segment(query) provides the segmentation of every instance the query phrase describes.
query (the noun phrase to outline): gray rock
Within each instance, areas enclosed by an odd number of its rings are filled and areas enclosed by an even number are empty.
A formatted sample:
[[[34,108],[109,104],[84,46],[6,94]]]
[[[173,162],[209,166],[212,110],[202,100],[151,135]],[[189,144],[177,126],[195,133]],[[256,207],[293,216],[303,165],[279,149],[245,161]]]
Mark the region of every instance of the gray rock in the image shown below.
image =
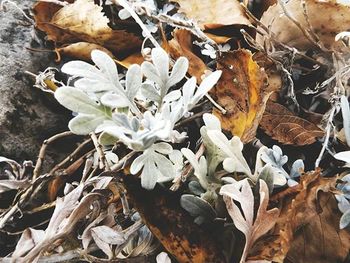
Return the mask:
[[[59,132],[67,130],[67,112],[64,112],[51,95],[32,87],[34,82],[31,76],[24,74],[25,70],[35,73],[42,71],[53,61],[53,57],[47,53],[41,52],[30,52],[25,48],[35,43],[32,39],[32,34],[33,26],[29,25],[24,25],[27,21],[20,12],[8,4],[7,12],[0,12],[0,156],[5,156],[19,160],[30,159],[35,160],[43,140]],[[32,6],[35,1],[23,0],[17,1],[19,7],[27,12]]]

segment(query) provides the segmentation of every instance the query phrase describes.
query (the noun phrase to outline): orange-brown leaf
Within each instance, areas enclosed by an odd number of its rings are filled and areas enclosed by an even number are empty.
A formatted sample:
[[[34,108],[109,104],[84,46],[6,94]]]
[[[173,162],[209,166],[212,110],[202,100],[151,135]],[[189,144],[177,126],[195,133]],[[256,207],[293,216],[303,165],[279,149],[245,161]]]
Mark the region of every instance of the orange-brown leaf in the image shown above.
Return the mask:
[[[243,142],[250,142],[255,136],[258,125],[264,111],[266,102],[271,94],[272,89],[268,84],[267,74],[253,59],[250,51],[242,49],[231,53],[224,54],[218,61],[217,69],[222,70],[222,75],[212,93],[216,97],[216,101],[228,112],[224,114],[214,108],[214,114],[220,119],[223,129],[229,131],[234,135],[239,136]]]
[[[141,46],[142,41],[138,37],[131,33],[121,30],[113,30],[108,26],[109,20],[102,12],[102,7],[98,6],[91,0],[77,0],[73,3],[62,6],[51,3],[39,2],[34,6],[35,18],[37,28],[43,31],[47,34],[47,38],[59,45],[77,42],[86,42],[100,45],[106,48],[116,55],[119,55],[120,53],[133,51],[137,48]]]
[[[270,136],[274,139],[284,144],[302,145],[306,145],[311,144],[315,142],[317,137],[322,137],[324,133],[314,124],[310,122],[295,115],[283,106],[279,104],[271,102],[268,102],[265,112],[260,123],[260,127]]]
[[[336,202],[332,192],[335,186],[336,178],[322,178],[319,170],[302,175],[300,184],[296,187],[296,191],[290,195],[284,196],[279,202],[281,209],[281,213],[274,230],[269,236],[265,236],[251,251],[249,259],[256,260],[270,260],[274,262],[313,262],[317,263],[336,262],[344,262],[350,248],[350,236],[348,230],[339,230],[339,226],[340,212],[338,211]]]
[[[174,31],[174,38],[169,41],[169,47],[168,45],[170,55],[175,59],[177,59],[181,56],[186,57],[189,61],[189,67],[188,72],[191,76],[195,76],[197,78],[197,82],[201,82],[201,77],[204,73],[208,69],[206,65],[198,56],[193,53],[192,49],[193,45],[192,36],[189,31],[183,29],[179,29]]]
[[[79,42],[71,44],[70,44],[60,48],[55,49],[59,54],[61,57],[61,55],[68,56],[81,60],[90,61],[91,59],[91,52],[94,50],[100,50],[108,54],[109,56],[113,57],[113,54],[108,50],[100,45],[86,42]],[[60,61],[60,56],[57,60]]]

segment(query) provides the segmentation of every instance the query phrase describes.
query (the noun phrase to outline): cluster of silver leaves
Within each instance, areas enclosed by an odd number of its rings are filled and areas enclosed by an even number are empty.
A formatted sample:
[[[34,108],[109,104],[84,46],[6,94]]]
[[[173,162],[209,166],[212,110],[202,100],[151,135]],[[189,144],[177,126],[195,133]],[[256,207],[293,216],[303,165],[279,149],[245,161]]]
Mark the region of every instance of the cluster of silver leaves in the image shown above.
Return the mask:
[[[62,67],[62,71],[78,79],[74,83],[74,87],[66,86],[59,88],[55,93],[55,98],[64,106],[77,114],[69,123],[69,127],[75,134],[87,134],[91,132],[101,132],[99,142],[113,144],[117,141],[124,143],[129,149],[143,153],[134,162],[131,167],[131,172],[135,174],[141,171],[141,182],[143,187],[152,190],[157,182],[164,181],[164,176],[169,181],[175,178],[176,172],[177,155],[169,143],[182,142],[186,137],[186,133],[180,133],[174,129],[176,123],[184,117],[191,115],[191,110],[207,93],[216,83],[221,75],[221,71],[215,71],[208,76],[197,86],[195,77],[188,79],[180,89],[170,89],[184,79],[188,66],[188,59],[180,57],[169,71],[170,63],[167,53],[162,48],[154,48],[151,54],[152,62],[145,61],[142,65],[132,65],[128,70],[124,80],[119,80],[117,68],[113,60],[106,54],[97,50],[92,52],[92,60],[96,66],[80,61],[70,61]],[[141,112],[138,105],[142,105],[145,111]],[[167,167],[166,172],[159,163]],[[143,81],[142,76],[147,78]],[[110,140],[105,140],[106,136]]]

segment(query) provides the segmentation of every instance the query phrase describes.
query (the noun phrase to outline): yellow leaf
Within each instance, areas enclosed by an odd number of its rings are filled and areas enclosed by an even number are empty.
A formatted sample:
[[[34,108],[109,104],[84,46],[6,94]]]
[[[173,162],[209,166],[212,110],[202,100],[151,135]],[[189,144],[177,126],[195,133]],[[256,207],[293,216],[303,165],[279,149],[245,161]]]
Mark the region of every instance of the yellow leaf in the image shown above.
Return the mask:
[[[255,136],[258,125],[264,111],[267,100],[276,86],[268,86],[268,78],[263,68],[260,68],[258,64],[253,60],[252,55],[250,51],[242,49],[231,53],[224,54],[218,61],[217,69],[222,71],[222,75],[212,93],[216,97],[216,101],[228,112],[224,114],[215,108],[213,113],[220,119],[223,129],[229,131],[234,135],[239,136],[243,142],[250,142]]]

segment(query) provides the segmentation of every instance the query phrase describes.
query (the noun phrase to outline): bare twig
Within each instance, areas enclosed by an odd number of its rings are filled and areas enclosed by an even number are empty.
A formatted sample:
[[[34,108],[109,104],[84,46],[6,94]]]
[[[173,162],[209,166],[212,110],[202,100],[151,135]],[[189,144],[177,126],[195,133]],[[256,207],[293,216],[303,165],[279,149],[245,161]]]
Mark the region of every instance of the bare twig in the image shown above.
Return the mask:
[[[188,123],[192,122],[194,120],[199,118],[203,116],[203,114],[208,113],[212,112],[211,111],[211,109],[208,110],[199,112],[199,113],[194,114],[191,116],[187,118],[185,118],[181,121],[178,122],[175,126],[175,128],[179,128],[183,126]]]
[[[80,151],[87,145],[90,143],[91,143],[91,137],[83,142],[70,154],[63,160],[53,168],[50,172],[50,174],[54,174],[56,171],[60,169],[64,166],[69,162],[73,161],[77,156]]]
[[[315,168],[319,167],[320,162],[322,159],[323,155],[325,151],[328,146],[331,133],[332,129],[334,129],[333,120],[336,111],[336,107],[332,107],[332,108],[329,115],[326,128],[326,134],[324,138],[323,145],[319,155],[315,163]]]
[[[106,158],[103,150],[103,146],[98,142],[98,139],[95,133],[93,132],[89,134],[94,144],[96,150],[99,156],[100,162],[100,168],[103,169],[103,167],[106,171],[110,171],[111,170],[109,166],[108,162]]]
[[[41,169],[45,156],[47,147],[53,142],[57,140],[68,136],[72,135],[74,134],[70,131],[65,131],[67,132],[60,133],[53,136],[43,142],[41,149],[40,149],[38,158],[33,172],[33,180],[35,180],[40,174]]]
[[[171,26],[187,30],[189,31],[200,39],[204,42],[211,45],[215,49],[219,56],[220,56],[220,50],[216,42],[210,38],[200,29],[198,25],[195,21],[191,20],[188,20],[178,19],[165,14],[160,14],[156,15],[148,14],[150,17],[160,22],[165,23]]]
[[[312,44],[317,48],[324,52],[329,52],[329,50],[328,50],[323,47],[313,38],[314,34],[310,34],[310,31],[305,29],[305,27],[299,23],[287,9],[283,0],[278,0],[278,2],[282,8],[283,11],[287,18],[291,20],[299,29],[303,34],[309,41]]]
[[[132,151],[130,152],[121,159],[115,164],[111,167],[111,171],[115,172],[121,169],[123,169],[128,162],[137,152],[136,151]]]
[[[0,219],[0,229],[2,229],[10,218],[18,211],[18,204],[14,204],[16,205],[13,205],[9,211],[5,212],[4,216]]]

